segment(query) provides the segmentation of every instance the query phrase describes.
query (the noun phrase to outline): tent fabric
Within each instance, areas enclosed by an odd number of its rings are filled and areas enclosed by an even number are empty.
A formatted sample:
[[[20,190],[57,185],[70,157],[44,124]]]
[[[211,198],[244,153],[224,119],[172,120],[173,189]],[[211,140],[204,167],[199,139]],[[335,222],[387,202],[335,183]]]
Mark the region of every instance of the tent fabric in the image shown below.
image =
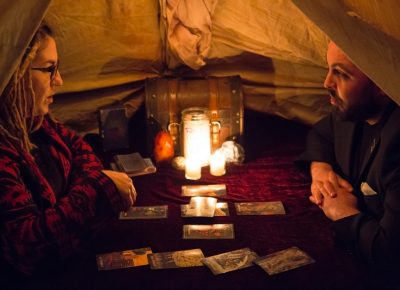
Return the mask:
[[[400,87],[395,80],[400,73],[400,29],[398,17],[398,13],[400,10],[400,2],[395,0],[373,1],[352,0],[330,1],[294,0],[292,1],[333,40],[352,60],[355,64],[389,95],[395,101],[400,105]]]
[[[0,70],[1,74],[0,81],[0,92],[2,92],[7,84],[20,61],[27,46],[34,33],[37,29],[46,11],[51,0],[35,1],[26,1],[22,0],[6,1],[2,0],[0,3],[1,18],[0,16],[0,35],[1,39],[0,52]]]
[[[97,0],[76,1],[72,0],[53,0],[45,17],[46,22],[51,26],[55,33],[60,57],[60,69],[65,83],[59,92],[76,92],[109,87],[160,75],[162,72],[161,43],[158,20],[158,2],[154,0],[117,1]]]
[[[125,103],[132,115],[143,100],[143,86],[145,78],[163,76],[223,76],[240,74],[243,81],[245,107],[313,124],[329,111],[328,99],[322,85],[327,70],[325,57],[328,40],[333,39],[365,73],[399,104],[400,89],[394,80],[399,70],[400,51],[399,46],[400,28],[397,12],[400,4],[393,0],[376,1],[348,0],[326,1],[296,0],[206,0],[202,1],[192,0],[90,0],[84,1],[62,0],[35,0],[27,1],[17,0],[0,2],[1,14],[0,23],[1,55],[7,55],[0,60],[1,78],[0,84],[3,89],[37,26],[45,13],[45,19],[55,32],[61,62],[60,69],[64,81],[52,109],[57,118],[78,131],[97,130],[96,110],[100,107],[119,102]],[[182,41],[186,37],[191,41]]]
[[[164,24],[167,28],[167,42],[170,53],[177,58],[181,59],[183,63],[194,69],[198,69],[205,64],[204,59],[208,54],[210,48],[211,38],[211,18],[218,0],[188,0],[184,1],[180,0],[165,0],[161,1],[161,13],[163,16]]]

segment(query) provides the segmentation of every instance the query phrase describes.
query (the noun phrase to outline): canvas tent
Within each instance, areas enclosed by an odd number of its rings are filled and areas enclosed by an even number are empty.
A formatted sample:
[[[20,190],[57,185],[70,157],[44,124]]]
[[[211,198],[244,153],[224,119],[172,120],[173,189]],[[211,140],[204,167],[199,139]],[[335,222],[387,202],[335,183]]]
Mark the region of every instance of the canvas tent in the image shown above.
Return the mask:
[[[212,76],[241,75],[243,82],[245,107],[313,124],[330,109],[322,84],[326,71],[325,55],[328,39],[334,40],[367,75],[372,79],[394,100],[400,104],[400,87],[395,83],[400,71],[400,27],[397,14],[400,10],[400,3],[396,0],[344,0],[326,1],[304,0],[162,0],[88,0],[84,1],[64,0],[1,0],[0,5],[0,56],[0,90],[3,90],[39,23],[44,18],[55,32],[61,64],[60,68],[64,81],[52,109],[58,119],[78,131],[85,132],[97,129],[96,112],[99,107],[119,102],[125,103],[131,116],[143,101],[143,87],[145,78],[163,76]]]

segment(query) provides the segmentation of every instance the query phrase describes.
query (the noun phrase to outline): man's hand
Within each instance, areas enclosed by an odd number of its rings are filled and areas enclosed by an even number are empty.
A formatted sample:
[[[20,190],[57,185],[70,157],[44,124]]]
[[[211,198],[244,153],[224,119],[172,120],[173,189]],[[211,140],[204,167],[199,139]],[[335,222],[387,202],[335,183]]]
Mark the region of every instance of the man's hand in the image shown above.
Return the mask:
[[[101,171],[105,174],[113,181],[117,188],[124,202],[124,209],[127,209],[133,205],[136,200],[137,194],[131,178],[125,173],[109,170],[103,170]]]
[[[332,220],[335,221],[342,218],[357,214],[360,212],[357,207],[357,199],[352,193],[347,190],[343,188],[339,188],[336,193],[336,195],[333,199],[331,196],[323,194],[324,196],[322,204],[319,206],[327,217]]]
[[[311,174],[312,180],[310,201],[319,206],[321,206],[323,202],[324,197],[328,197],[335,198],[340,188],[341,189],[351,193],[353,189],[349,182],[344,179],[334,172],[330,164],[323,162],[311,162]]]

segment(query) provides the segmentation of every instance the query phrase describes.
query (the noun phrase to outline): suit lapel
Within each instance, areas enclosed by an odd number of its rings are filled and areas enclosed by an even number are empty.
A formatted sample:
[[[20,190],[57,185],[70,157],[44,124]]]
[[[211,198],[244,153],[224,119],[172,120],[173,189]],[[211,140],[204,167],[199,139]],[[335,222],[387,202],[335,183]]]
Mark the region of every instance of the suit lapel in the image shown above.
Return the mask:
[[[343,172],[347,176],[351,176],[351,171],[350,173],[351,168],[352,156],[351,157],[352,149],[352,145],[354,142],[354,138],[356,126],[354,123],[348,122],[340,122],[336,129],[335,127],[336,138],[335,147],[336,154],[337,154],[336,158]]]
[[[366,155],[363,161],[358,178],[358,181],[362,181],[363,177],[367,172],[372,162],[376,152],[377,152],[380,142],[380,136],[376,136],[372,141],[369,147],[369,150],[367,150]]]

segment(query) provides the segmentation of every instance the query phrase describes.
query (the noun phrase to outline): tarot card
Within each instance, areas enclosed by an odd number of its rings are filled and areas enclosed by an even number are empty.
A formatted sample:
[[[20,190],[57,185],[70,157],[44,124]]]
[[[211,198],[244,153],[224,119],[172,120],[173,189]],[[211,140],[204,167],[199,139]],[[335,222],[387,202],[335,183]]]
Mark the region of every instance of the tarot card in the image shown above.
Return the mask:
[[[189,250],[176,251],[170,252],[156,253],[149,255],[149,261],[151,269],[164,269],[171,268],[190,267],[203,266],[201,261],[204,257],[203,253],[202,253],[201,249],[193,249]]]
[[[210,225],[183,225],[183,239],[234,239],[234,229],[233,224],[214,224]]]
[[[214,275],[216,275],[248,267],[253,266],[253,261],[257,259],[258,255],[253,251],[248,248],[245,248],[237,250],[228,252],[217,255],[212,256],[202,259],[202,262],[212,271]]]
[[[130,208],[126,211],[120,212],[119,219],[154,219],[167,218],[168,212],[168,206],[166,205],[161,205],[159,206],[135,206]]]
[[[216,203],[215,207],[214,216],[229,216],[229,210],[228,203],[222,202],[218,203]],[[181,205],[181,216],[184,217],[193,217],[193,215],[189,215],[190,211],[188,211],[190,207],[190,204],[184,204],[186,205]]]
[[[225,196],[226,194],[226,185],[224,184],[214,184],[210,185],[188,185],[182,186],[182,196],[207,196],[216,197]]]
[[[104,270],[108,270],[126,268],[140,266],[144,265],[148,265],[148,254],[152,253],[150,246],[145,248],[113,252],[101,254],[96,255],[97,265],[99,271]]]
[[[214,216],[229,216],[229,210],[228,203],[226,202],[217,202],[216,205],[215,209]]]
[[[285,210],[283,205],[281,201],[274,201],[270,202],[247,202],[235,203],[235,207],[237,215],[283,215],[285,214]]]
[[[190,217],[213,217],[214,215],[217,199],[213,197],[203,197],[197,196],[195,197],[191,197],[190,203],[189,204],[185,206],[185,213],[181,216]]]
[[[308,255],[308,254],[296,247],[292,247],[285,250],[279,251],[260,258],[254,262],[261,267],[265,271],[270,275],[271,275],[283,272],[303,266],[310,264],[316,261]]]

